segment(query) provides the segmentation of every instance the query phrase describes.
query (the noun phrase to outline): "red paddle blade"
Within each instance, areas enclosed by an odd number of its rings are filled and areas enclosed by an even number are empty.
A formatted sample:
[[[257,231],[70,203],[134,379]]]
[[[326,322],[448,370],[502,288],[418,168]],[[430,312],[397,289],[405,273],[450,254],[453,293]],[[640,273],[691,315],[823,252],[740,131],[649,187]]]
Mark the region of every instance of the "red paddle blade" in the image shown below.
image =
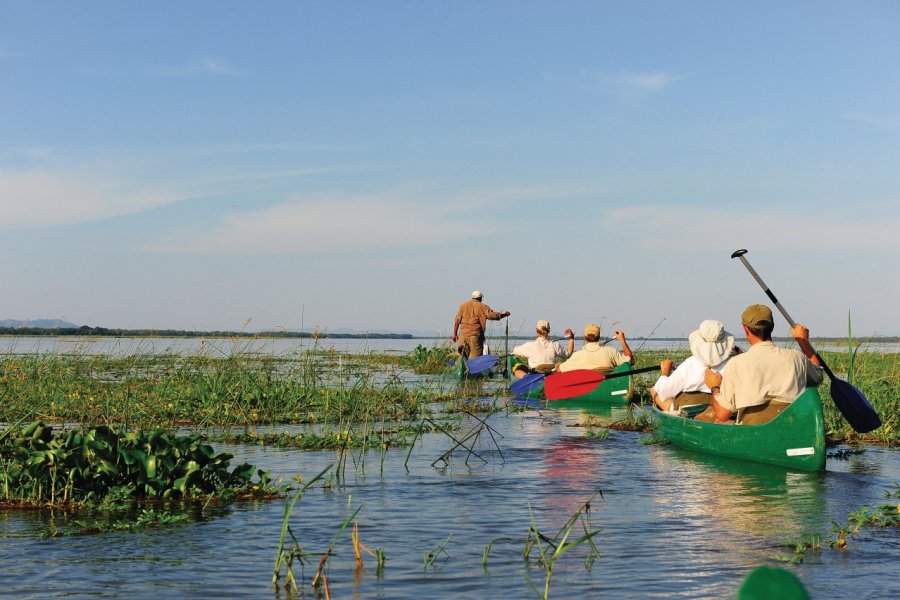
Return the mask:
[[[545,378],[545,395],[548,400],[562,400],[583,395],[591,392],[605,379],[605,375],[589,370],[581,369],[554,374]]]

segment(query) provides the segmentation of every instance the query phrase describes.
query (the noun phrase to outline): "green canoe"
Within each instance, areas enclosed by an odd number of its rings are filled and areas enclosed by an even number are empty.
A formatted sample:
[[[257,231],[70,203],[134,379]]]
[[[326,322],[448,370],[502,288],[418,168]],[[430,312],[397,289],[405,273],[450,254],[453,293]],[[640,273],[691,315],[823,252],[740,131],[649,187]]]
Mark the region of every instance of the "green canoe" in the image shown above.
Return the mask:
[[[593,390],[588,393],[560,400],[547,401],[547,407],[564,408],[589,408],[593,406],[603,406],[626,405],[630,403],[633,393],[633,376],[624,376],[601,381]],[[530,399],[544,399],[544,387],[543,383],[521,396]],[[626,372],[633,368],[628,362],[616,368],[612,373]]]
[[[805,471],[817,471],[825,468],[825,433],[821,400],[817,388],[807,388],[794,402],[770,422],[758,425],[736,425],[709,423],[666,413],[654,407],[656,434],[678,447],[705,453],[782,466]]]
[[[594,389],[587,393],[560,400],[548,401],[548,407],[588,407],[596,405],[626,405],[630,403],[633,393],[633,376],[625,376],[602,380]],[[630,363],[624,363],[612,371],[612,373],[628,372],[634,368]]]

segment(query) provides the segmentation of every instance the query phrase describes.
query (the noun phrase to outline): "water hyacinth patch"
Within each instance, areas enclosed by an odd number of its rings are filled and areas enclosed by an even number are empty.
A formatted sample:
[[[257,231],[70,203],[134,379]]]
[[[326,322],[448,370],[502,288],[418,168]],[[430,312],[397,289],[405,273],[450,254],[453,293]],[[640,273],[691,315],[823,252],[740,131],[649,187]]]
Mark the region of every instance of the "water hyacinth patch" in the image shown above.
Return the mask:
[[[122,434],[104,425],[55,434],[51,426],[35,422],[19,431],[6,430],[0,440],[0,502],[10,505],[64,505],[101,502],[110,496],[135,500],[168,499],[209,496],[234,498],[282,494],[285,488],[272,480],[269,474],[246,463],[230,468],[231,454],[215,452],[211,446],[202,442],[199,434],[179,435],[163,430]]]

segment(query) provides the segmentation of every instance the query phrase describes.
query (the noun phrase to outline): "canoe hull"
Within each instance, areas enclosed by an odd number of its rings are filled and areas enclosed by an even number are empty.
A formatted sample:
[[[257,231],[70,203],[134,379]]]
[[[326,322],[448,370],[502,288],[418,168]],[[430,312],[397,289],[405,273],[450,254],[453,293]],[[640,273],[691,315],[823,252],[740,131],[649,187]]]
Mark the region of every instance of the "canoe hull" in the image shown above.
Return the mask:
[[[571,407],[576,408],[580,407],[625,405],[629,404],[633,395],[633,380],[632,376],[604,379],[589,393],[560,400],[548,401],[548,407]],[[613,373],[624,372],[634,369],[630,363],[626,363],[616,368]]]
[[[758,425],[727,425],[703,422],[668,414],[654,408],[655,425],[656,433],[676,446],[690,450],[744,460],[776,465],[804,471],[819,471],[825,468],[825,435],[821,400],[817,388],[808,388],[787,408],[769,423]]]

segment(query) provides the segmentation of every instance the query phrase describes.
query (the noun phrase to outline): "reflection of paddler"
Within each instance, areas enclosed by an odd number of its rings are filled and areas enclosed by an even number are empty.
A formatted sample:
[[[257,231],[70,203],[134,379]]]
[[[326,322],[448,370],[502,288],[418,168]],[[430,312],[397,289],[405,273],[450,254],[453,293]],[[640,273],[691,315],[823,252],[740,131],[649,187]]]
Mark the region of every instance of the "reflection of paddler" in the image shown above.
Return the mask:
[[[666,411],[673,411],[689,405],[708,405],[711,400],[710,389],[704,381],[707,367],[718,373],[724,372],[734,346],[734,336],[727,332],[720,321],[712,320],[704,320],[697,329],[690,334],[688,339],[691,355],[672,372],[673,361],[667,359],[661,362],[661,375],[650,391],[651,397],[660,409]]]

